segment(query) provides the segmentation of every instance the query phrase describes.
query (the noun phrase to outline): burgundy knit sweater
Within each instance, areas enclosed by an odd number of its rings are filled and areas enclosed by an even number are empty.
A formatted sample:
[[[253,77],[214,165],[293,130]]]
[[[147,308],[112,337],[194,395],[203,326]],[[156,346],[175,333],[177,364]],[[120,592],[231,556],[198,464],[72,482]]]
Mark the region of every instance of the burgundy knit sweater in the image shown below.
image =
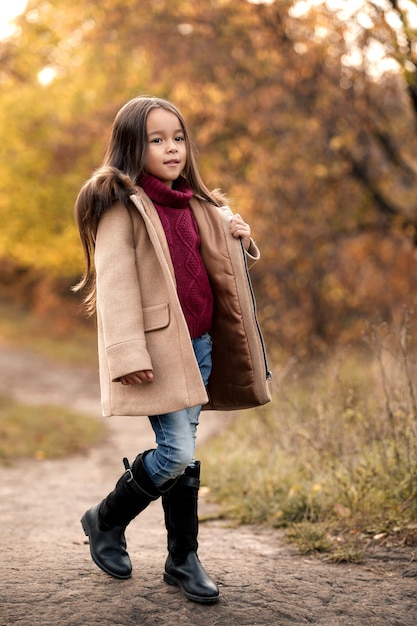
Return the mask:
[[[150,197],[159,215],[167,240],[174,269],[179,300],[188,326],[192,340],[209,331],[212,323],[213,303],[213,296],[206,269],[200,253],[200,239],[197,225],[189,205],[193,193],[180,178],[174,182],[172,190],[158,179],[150,175],[144,175],[139,181],[146,194]]]

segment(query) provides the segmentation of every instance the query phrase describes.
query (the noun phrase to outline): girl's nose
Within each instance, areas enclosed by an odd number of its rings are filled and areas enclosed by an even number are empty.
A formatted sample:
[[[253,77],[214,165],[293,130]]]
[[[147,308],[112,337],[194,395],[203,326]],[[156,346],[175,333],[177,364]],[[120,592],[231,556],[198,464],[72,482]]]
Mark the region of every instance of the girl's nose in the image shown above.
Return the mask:
[[[167,151],[170,152],[175,152],[177,151],[177,147],[175,141],[172,140],[168,142],[167,147]]]

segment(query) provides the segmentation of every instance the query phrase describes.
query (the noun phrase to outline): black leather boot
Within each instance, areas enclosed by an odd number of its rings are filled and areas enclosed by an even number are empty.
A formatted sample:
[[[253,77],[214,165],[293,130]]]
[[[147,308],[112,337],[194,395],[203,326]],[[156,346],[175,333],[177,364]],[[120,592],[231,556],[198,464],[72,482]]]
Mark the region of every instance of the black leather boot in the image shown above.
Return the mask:
[[[125,526],[117,527],[105,531],[101,530],[99,512],[100,504],[97,504],[87,511],[83,516],[81,520],[82,526],[86,535],[89,539],[91,557],[98,567],[115,578],[124,579],[130,578],[132,573],[132,565],[129,555],[126,550],[125,530]]]
[[[94,506],[85,513],[81,519],[81,523],[84,531],[89,540],[91,557],[98,567],[107,573],[119,579],[125,579],[130,578],[132,571],[132,565],[126,549],[125,529],[129,522],[148,506],[151,501],[155,500],[167,489],[169,489],[176,481],[168,481],[163,487],[163,491],[156,487],[147,473],[143,463],[143,458],[146,452],[137,456],[131,468],[127,460],[123,459],[126,471],[118,481],[113,491],[100,503]]]
[[[175,485],[162,498],[166,526],[168,533],[168,557],[165,564],[164,581],[169,584],[179,586],[185,596],[190,600],[201,603],[210,603],[217,602],[219,598],[219,591],[215,583],[206,572],[197,555],[198,543],[198,496],[200,469],[200,464],[197,460],[194,467],[187,467],[183,475],[179,477]]]

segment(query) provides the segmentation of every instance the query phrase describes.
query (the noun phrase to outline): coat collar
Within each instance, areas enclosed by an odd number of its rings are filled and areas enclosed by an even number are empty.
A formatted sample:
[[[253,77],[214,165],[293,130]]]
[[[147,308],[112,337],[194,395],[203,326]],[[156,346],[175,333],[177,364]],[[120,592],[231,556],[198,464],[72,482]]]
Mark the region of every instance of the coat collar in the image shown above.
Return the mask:
[[[157,211],[153,203],[142,188],[138,188],[137,193],[129,197],[136,208],[141,215],[147,229],[150,238],[154,246],[161,261],[167,265],[171,274],[173,280],[175,284],[175,276],[168,245],[164,230]]]

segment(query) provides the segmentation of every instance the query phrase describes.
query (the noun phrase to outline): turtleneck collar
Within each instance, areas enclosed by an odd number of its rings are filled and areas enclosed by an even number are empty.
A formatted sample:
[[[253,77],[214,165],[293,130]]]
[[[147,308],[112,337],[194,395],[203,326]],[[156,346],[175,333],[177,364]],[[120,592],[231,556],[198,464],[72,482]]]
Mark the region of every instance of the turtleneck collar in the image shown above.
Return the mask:
[[[183,178],[179,178],[175,181],[174,181],[172,189],[168,187],[157,178],[149,174],[144,174],[139,178],[139,183],[151,200],[157,204],[157,205],[172,208],[182,209],[187,207],[191,198],[193,197],[193,193],[187,186]]]

